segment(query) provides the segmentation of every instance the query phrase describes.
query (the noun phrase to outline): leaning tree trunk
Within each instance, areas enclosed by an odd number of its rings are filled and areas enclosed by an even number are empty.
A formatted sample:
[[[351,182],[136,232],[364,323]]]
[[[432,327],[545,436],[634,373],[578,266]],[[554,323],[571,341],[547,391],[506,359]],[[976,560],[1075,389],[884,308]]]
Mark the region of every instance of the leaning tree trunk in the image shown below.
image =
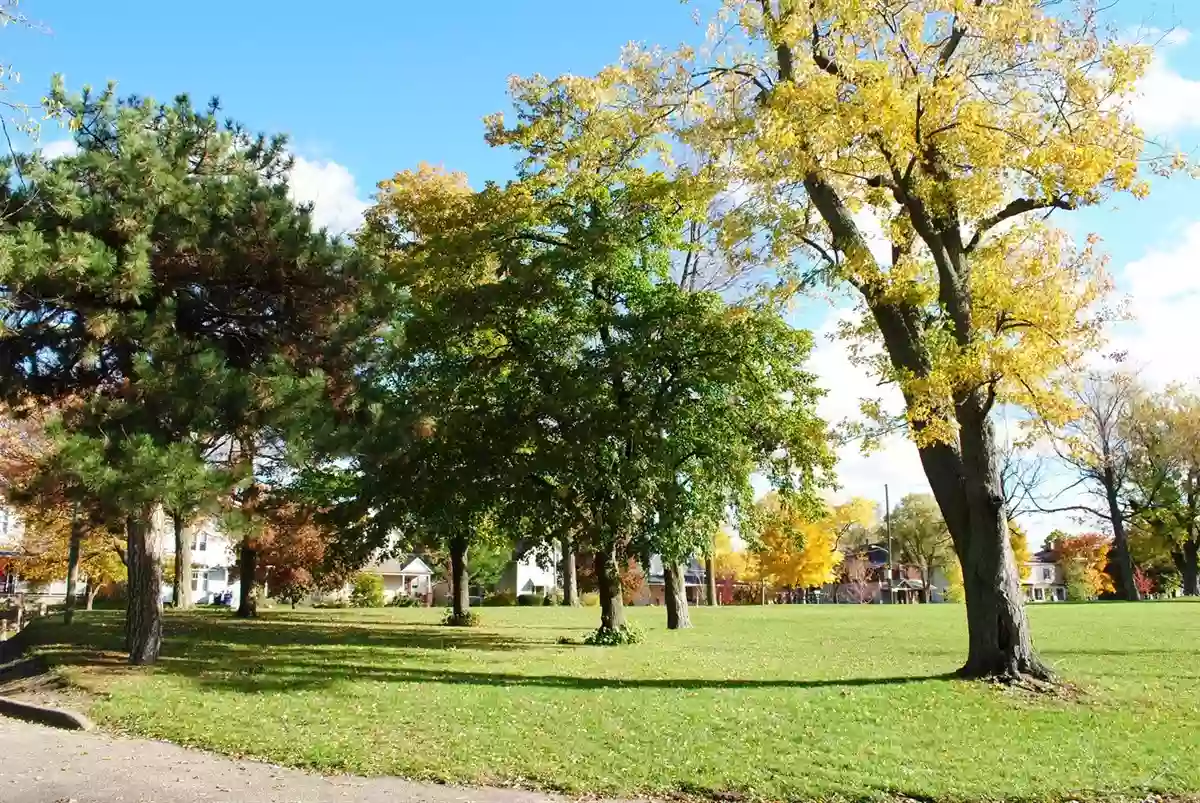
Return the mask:
[[[619,631],[626,626],[626,619],[618,564],[615,547],[606,551],[602,549],[595,551],[595,567],[601,610],[601,631]]]
[[[161,548],[158,529],[153,524],[150,510],[144,510],[127,518],[126,526],[127,594],[126,638],[130,664],[146,665],[155,663],[159,657],[162,641],[162,583],[160,557]]]
[[[93,609],[94,602],[99,590],[99,586],[89,579],[86,585],[85,591],[86,601],[86,611],[92,611]]]
[[[64,625],[71,625],[74,617],[77,601],[80,556],[84,526],[77,514],[73,516],[69,538],[68,555],[67,584],[64,608]]]
[[[946,444],[932,444],[919,448],[922,464],[941,509],[962,567],[967,614],[969,643],[967,661],[959,671],[963,677],[1029,678],[1048,679],[1051,675],[1034,650],[1023,603],[1018,569],[1008,538],[1004,499],[996,459],[995,432],[983,406],[974,397],[969,397],[957,407],[960,450]]]
[[[718,605],[718,600],[715,570],[715,563],[712,555],[708,553],[705,557],[706,602],[707,606],[714,606]]]
[[[175,575],[173,585],[173,603],[176,609],[182,610],[190,608],[192,604],[191,585],[192,558],[191,551],[191,534],[186,526],[186,522],[181,514],[177,513],[172,516],[173,521],[175,552],[174,563]]]
[[[684,565],[675,563],[669,564],[664,561],[663,565],[665,593],[665,602],[667,614],[667,626],[670,630],[691,628],[691,625],[686,594]]]
[[[243,540],[240,550],[239,563],[239,605],[235,615],[240,618],[252,618],[257,616],[257,599],[255,578],[257,571],[257,550],[253,548],[248,540]]]
[[[465,625],[469,623],[469,582],[468,545],[465,539],[452,539],[450,546],[452,598],[452,615],[451,624],[460,625]]]
[[[1195,597],[1200,595],[1200,544],[1192,540],[1184,542],[1181,547],[1179,565],[1182,577],[1182,592],[1184,596]]]
[[[579,605],[577,570],[577,557],[575,551],[574,539],[569,536],[565,536],[560,539],[560,546],[562,553],[563,595],[561,603],[565,606],[575,607]]]
[[[1123,513],[1118,498],[1117,480],[1111,468],[1106,468],[1104,474],[1104,482],[1109,510],[1109,516],[1113,531],[1113,540],[1112,557],[1117,567],[1121,594],[1127,601],[1139,601],[1141,596],[1135,580],[1133,563],[1129,548]]]

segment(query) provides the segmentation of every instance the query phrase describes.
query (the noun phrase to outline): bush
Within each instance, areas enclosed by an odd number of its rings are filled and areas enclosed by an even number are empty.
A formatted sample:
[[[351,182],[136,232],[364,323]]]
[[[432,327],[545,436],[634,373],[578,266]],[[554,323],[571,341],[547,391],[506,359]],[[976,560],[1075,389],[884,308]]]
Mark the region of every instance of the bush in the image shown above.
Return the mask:
[[[556,592],[553,594],[548,594],[542,598],[542,606],[551,606],[560,605],[562,601],[561,599],[561,595]]]
[[[371,608],[384,607],[384,588],[382,576],[366,572],[361,572],[354,577],[353,588],[350,598],[350,606],[357,608]]]
[[[613,629],[600,628],[584,639],[584,644],[591,646],[618,646],[635,644],[643,641],[643,635],[639,630],[629,625],[623,625],[619,628]]]
[[[517,603],[517,599],[511,592],[505,591],[498,591],[486,596],[482,602],[483,605],[489,607],[499,607],[512,606]]]
[[[331,599],[317,602],[313,604],[313,608],[318,609],[344,609],[349,607],[349,603],[347,601],[340,599]]]
[[[479,615],[473,611],[467,610],[460,616],[456,616],[452,608],[446,610],[441,623],[446,626],[459,627],[470,627],[477,626],[480,621]]]
[[[533,594],[521,594],[517,596],[517,604],[520,606],[541,606],[543,603],[543,598],[541,595]]]
[[[409,595],[396,594],[387,604],[388,607],[411,608],[422,607],[422,602],[418,599]]]
[[[580,603],[583,607],[598,607],[600,603],[598,592],[588,592],[580,595],[579,599]]]

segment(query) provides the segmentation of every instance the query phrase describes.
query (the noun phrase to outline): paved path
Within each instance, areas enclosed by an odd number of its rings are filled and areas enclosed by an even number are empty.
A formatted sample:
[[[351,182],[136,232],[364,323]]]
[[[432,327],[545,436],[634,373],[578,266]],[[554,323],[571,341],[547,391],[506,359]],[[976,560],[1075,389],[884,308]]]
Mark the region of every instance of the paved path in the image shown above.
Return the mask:
[[[70,732],[51,729],[0,717],[0,801],[7,803],[281,803],[563,803],[563,797],[499,789],[469,789],[415,783],[395,778],[326,777],[252,761],[234,760],[162,742],[120,738],[96,732]]]

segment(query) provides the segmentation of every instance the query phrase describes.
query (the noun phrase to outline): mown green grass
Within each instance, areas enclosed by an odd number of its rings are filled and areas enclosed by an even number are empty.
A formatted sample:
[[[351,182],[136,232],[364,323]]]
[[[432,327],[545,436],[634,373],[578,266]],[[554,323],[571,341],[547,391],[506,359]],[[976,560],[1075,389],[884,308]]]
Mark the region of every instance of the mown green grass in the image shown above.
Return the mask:
[[[634,609],[631,615],[648,639],[635,647],[597,648],[555,643],[562,635],[578,639],[595,625],[596,609],[486,609],[482,627],[463,632],[436,625],[440,612],[403,610],[275,612],[245,623],[214,613],[168,614],[168,635],[161,666],[148,672],[97,667],[104,657],[87,650],[117,648],[120,618],[111,612],[84,616],[70,635],[58,624],[43,627],[44,652],[81,684],[100,691],[89,713],[107,728],[327,771],[401,775],[449,782],[511,784],[608,795],[732,793],[774,799],[886,798],[898,795],[937,800],[1097,800],[1159,792],[1183,798],[1200,789],[1200,603],[1045,605],[1030,610],[1037,646],[1079,693],[1044,697],[948,677],[964,658],[965,630],[961,606],[791,606],[694,610],[691,631],[667,632],[660,609]]]

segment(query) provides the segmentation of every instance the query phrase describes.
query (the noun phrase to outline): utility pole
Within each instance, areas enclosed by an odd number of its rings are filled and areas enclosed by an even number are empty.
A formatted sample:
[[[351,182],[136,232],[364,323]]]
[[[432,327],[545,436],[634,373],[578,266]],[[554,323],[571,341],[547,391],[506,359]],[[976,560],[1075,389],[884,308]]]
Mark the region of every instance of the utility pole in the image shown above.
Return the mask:
[[[885,482],[885,523],[888,543],[887,550],[888,550],[887,575],[889,604],[895,602],[893,585],[894,573],[894,568],[892,554],[893,547],[890,514],[891,516],[890,506],[889,487]]]

